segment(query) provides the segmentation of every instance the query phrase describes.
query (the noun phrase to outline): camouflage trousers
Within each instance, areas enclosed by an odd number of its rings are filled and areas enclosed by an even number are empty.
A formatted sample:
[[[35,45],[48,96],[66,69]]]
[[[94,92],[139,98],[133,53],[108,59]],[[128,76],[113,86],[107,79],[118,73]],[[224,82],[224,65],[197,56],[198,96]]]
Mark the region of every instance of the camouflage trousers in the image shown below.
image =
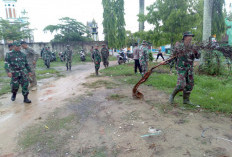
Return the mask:
[[[109,64],[108,57],[102,57],[103,61],[103,65],[106,67],[107,65],[107,68]]]
[[[37,82],[35,70],[35,65],[30,65],[32,76],[29,77],[29,81],[31,86],[36,86],[37,84]]]
[[[20,72],[12,72],[12,76],[10,84],[11,84],[11,92],[13,93],[17,93],[17,92],[19,88],[19,84],[21,84],[22,89],[22,93],[23,95],[27,95],[29,92],[28,87],[29,83],[28,74],[22,71]]]
[[[50,59],[46,59],[45,57],[44,63],[47,67],[48,69],[50,66]]]
[[[194,80],[193,69],[191,68],[192,69],[184,70],[186,69],[182,70],[177,70],[178,72],[178,78],[176,88],[176,90],[183,91],[186,93],[191,93],[192,90],[194,85]]]
[[[71,68],[72,60],[68,59],[66,59],[66,67],[69,68],[67,67]]]
[[[143,75],[148,71],[148,67],[147,63],[142,63],[144,64],[140,64],[141,68],[142,75]]]

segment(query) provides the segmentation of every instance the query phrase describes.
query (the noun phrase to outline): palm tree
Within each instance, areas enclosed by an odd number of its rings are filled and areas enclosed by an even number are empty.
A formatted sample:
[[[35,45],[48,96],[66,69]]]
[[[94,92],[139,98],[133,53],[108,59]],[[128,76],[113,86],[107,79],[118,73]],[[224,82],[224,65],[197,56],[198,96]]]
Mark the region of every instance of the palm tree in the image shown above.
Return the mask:
[[[144,14],[144,4],[145,0],[139,0],[139,14]],[[139,22],[139,31],[143,31],[144,29],[144,22]]]

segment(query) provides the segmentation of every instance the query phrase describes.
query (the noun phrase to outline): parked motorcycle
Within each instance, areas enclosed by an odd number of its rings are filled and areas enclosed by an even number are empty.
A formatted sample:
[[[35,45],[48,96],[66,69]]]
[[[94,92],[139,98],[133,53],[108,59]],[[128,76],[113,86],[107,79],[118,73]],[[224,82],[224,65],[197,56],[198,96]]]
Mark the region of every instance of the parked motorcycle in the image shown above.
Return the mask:
[[[119,51],[118,62],[119,65],[123,63],[126,63],[127,59],[127,58],[124,52],[122,50],[120,53]]]
[[[81,50],[80,55],[80,57],[81,61],[85,61],[86,59],[84,51],[85,50]]]

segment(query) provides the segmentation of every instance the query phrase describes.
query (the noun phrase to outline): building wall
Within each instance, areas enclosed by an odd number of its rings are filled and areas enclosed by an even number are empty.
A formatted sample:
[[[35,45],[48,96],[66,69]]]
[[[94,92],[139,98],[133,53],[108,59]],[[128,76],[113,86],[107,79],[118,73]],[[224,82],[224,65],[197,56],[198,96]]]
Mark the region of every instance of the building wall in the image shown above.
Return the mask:
[[[40,42],[36,43],[29,43],[28,45],[32,48],[33,48],[39,55],[41,51],[45,46],[49,46],[51,51],[54,52],[63,52],[66,48],[67,43],[55,43],[43,42]],[[87,53],[89,53],[92,45],[93,47],[96,44],[100,45],[99,46],[99,50],[103,47],[101,46],[104,42],[107,46],[107,43],[103,41],[97,41],[85,42],[79,41],[81,42],[73,42],[69,43],[69,44],[71,48],[74,52],[74,53],[78,53],[82,49]],[[7,51],[8,53],[8,46],[6,45],[0,44],[0,59],[3,59],[6,53]]]

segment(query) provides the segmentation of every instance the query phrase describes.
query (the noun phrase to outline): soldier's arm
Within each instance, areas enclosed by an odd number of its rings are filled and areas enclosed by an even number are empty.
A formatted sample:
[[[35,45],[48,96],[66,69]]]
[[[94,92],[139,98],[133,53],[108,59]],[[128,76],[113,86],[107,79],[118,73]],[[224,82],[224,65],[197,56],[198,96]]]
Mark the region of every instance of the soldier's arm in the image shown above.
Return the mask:
[[[10,65],[9,54],[7,53],[5,58],[5,62],[4,66],[6,73],[11,73]]]
[[[28,73],[31,73],[32,72],[30,67],[26,58],[26,56],[24,56],[25,64],[25,68],[27,69]]]

